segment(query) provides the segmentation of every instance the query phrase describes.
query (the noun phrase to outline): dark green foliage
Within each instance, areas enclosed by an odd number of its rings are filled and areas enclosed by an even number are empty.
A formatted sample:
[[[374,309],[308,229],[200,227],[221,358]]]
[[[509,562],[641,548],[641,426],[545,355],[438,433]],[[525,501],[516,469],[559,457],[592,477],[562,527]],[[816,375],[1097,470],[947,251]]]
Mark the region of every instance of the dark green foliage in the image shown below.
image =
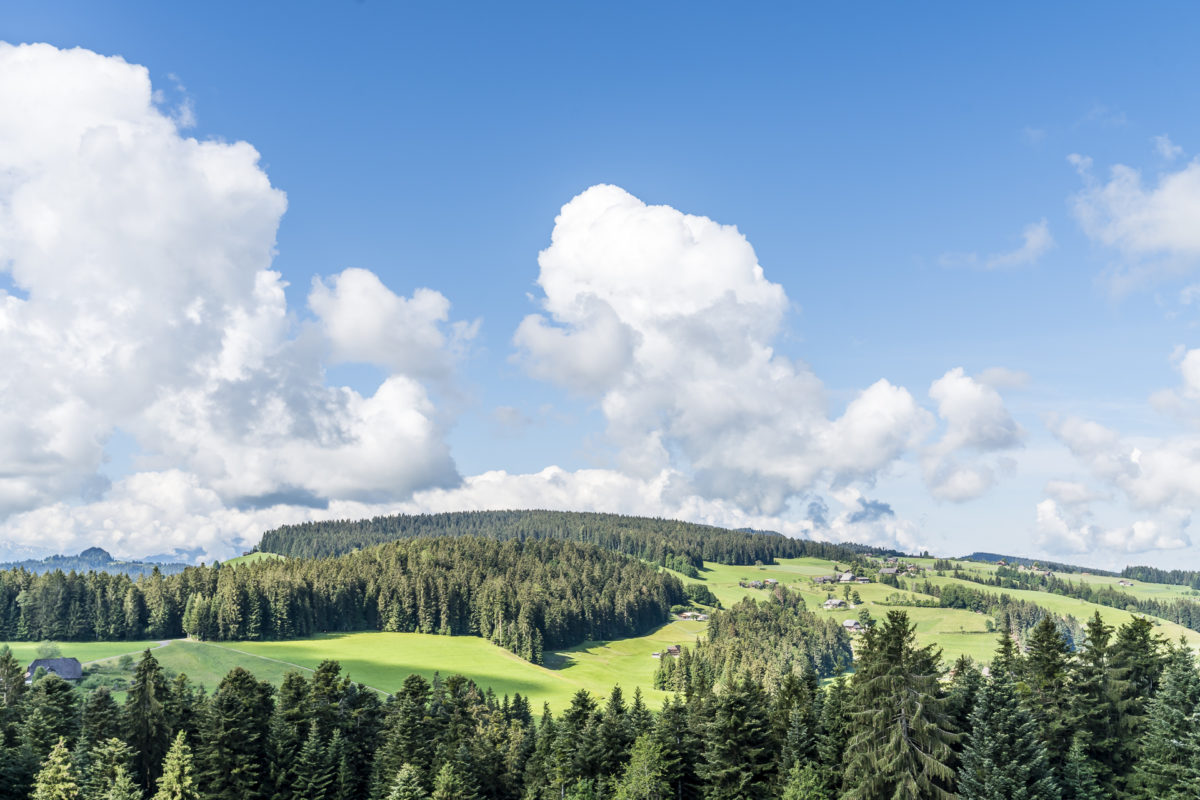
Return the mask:
[[[1152,800],[1182,800],[1195,797],[1198,787],[1195,779],[1200,776],[1200,739],[1197,735],[1200,707],[1200,679],[1191,652],[1181,641],[1179,646],[1170,650],[1160,689],[1148,707],[1146,729],[1140,758],[1128,783],[1130,796]]]
[[[990,676],[981,687],[969,719],[970,729],[958,772],[958,790],[963,800],[1053,800],[1059,796],[1036,725],[1019,704],[1014,681],[1014,662],[1011,640],[1003,636],[1001,651],[993,662]]]
[[[693,648],[687,648],[678,660],[663,656],[655,681],[656,688],[682,692],[699,687],[706,688],[721,680],[730,680],[737,675],[748,675],[773,691],[786,676],[813,672],[822,677],[834,675],[849,666],[852,656],[849,636],[838,622],[807,610],[802,594],[778,587],[764,603],[748,596],[727,610],[713,612],[705,637]],[[771,647],[763,647],[762,642],[771,642]]]
[[[1069,681],[1069,649],[1065,639],[1051,618],[1046,616],[1033,630],[1029,638],[1026,656],[1022,663],[1018,689],[1025,707],[1032,717],[1047,755],[1052,774],[1061,785],[1065,773],[1068,750],[1071,746],[1072,732],[1069,716],[1071,701]]]
[[[858,667],[852,682],[853,692],[852,733],[848,748],[844,780],[846,800],[911,800],[953,797],[952,746],[960,736],[951,731],[944,698],[940,697],[940,652],[932,646],[916,647],[914,628],[904,611],[891,610],[883,623],[863,633]]]
[[[775,558],[809,556],[833,560],[852,561],[862,553],[889,554],[894,552],[856,545],[836,545],[775,535],[731,530],[672,520],[586,512],[536,511],[485,511],[379,517],[367,520],[311,522],[282,527],[264,534],[258,549],[293,557],[322,557],[342,554],[386,542],[417,537],[474,536],[503,540],[564,540],[590,544],[664,566],[680,567],[667,559],[678,558],[698,569],[705,561],[752,566],[757,560],[769,565]]]
[[[165,703],[169,700],[167,683],[160,666],[148,648],[138,663],[125,703],[125,715],[128,726],[128,740],[136,752],[136,772],[145,788],[151,788],[158,777],[158,771],[171,739]]]
[[[705,797],[711,800],[751,800],[770,797],[774,762],[769,722],[766,711],[768,699],[761,686],[747,677],[726,685],[713,701],[711,718],[705,731],[705,756],[697,771],[705,786]]]
[[[205,798],[209,800],[256,800],[267,797],[267,734],[272,713],[272,686],[256,681],[250,673],[239,667],[230,672],[222,681],[212,700],[202,727],[201,772],[201,787]]]

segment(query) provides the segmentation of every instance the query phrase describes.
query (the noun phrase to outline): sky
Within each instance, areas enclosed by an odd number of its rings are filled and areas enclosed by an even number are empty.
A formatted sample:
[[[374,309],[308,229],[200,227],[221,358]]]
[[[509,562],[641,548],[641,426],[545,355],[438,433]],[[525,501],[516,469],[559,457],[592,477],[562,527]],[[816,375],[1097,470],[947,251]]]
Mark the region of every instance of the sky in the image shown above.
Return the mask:
[[[124,557],[226,558],[252,546],[264,530],[292,521],[464,509],[555,508],[644,514],[956,556],[980,549],[1112,568],[1131,563],[1200,568],[1200,536],[1190,522],[1200,498],[1200,52],[1193,45],[1200,9],[1188,4],[871,4],[419,4],[386,2],[11,3],[0,20],[0,558],[102,547]]]

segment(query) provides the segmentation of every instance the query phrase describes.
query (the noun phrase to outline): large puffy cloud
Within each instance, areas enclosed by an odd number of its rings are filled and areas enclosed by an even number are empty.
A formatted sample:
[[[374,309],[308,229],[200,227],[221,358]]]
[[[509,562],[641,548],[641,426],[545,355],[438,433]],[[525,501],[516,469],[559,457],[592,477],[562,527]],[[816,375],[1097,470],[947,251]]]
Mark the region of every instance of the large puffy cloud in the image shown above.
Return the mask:
[[[857,394],[838,418],[830,419],[822,383],[804,366],[773,350],[790,304],[781,286],[767,280],[751,246],[736,228],[662,206],[649,206],[616,186],[592,186],[563,207],[555,223],[550,245],[539,257],[544,312],[524,319],[515,336],[520,358],[532,374],[596,398],[607,420],[607,433],[623,469],[643,479],[670,469],[686,475],[698,495],[720,499],[755,513],[777,514],[791,497],[820,483],[836,486],[857,480],[868,481],[923,438],[931,419],[906,390],[882,380]]]
[[[1012,470],[1011,462],[993,454],[1019,446],[1025,434],[1008,411],[1001,396],[993,386],[968,376],[961,368],[954,368],[931,384],[930,397],[937,403],[938,415],[944,423],[944,431],[940,439],[925,450],[922,457],[925,479],[931,493],[939,499],[960,502],[978,497],[995,484],[998,473]]]
[[[410,298],[398,297],[362,269],[315,283],[311,301],[319,322],[300,323],[286,306],[282,277],[271,269],[277,226],[287,204],[283,193],[271,186],[253,146],[188,138],[171,112],[158,106],[146,69],[87,51],[0,44],[0,264],[13,289],[0,292],[0,444],[0,517],[17,514],[0,535],[18,543],[33,535],[29,519],[60,522],[59,531],[82,531],[91,525],[140,531],[143,553],[164,533],[134,512],[174,502],[187,513],[214,519],[238,506],[249,508],[288,502],[318,507],[333,502],[399,500],[422,488],[455,484],[458,478],[423,378],[444,377],[470,327],[448,322],[448,303],[439,293],[420,289]],[[136,437],[143,473],[112,488],[99,471],[109,437],[119,428]],[[376,361],[389,374],[372,396],[324,383],[326,359]],[[147,499],[156,480],[162,487],[160,499]]]

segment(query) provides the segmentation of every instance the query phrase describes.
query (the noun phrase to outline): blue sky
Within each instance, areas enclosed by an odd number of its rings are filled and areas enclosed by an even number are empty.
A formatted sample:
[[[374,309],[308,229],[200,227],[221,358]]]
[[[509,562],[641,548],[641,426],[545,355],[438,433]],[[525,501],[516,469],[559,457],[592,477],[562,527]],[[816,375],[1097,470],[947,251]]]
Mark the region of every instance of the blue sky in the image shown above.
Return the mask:
[[[48,545],[36,532],[54,524],[61,549],[96,540],[135,556],[199,542],[210,556],[246,545],[262,527],[317,513],[540,504],[664,514],[957,553],[977,549],[1016,551],[1107,565],[1141,561],[1200,565],[1188,521],[1200,494],[1195,402],[1187,360],[1195,341],[1199,200],[1189,169],[1199,148],[1194,9],[1179,3],[1136,10],[1114,4],[831,7],[609,4],[603,7],[309,3],[110,4],[16,2],[0,22],[0,41],[82,49],[144,67],[158,95],[141,114],[177,120],[176,140],[252,145],[261,159],[249,168],[286,196],[286,211],[266,203],[257,237],[275,232],[273,261],[235,264],[226,284],[266,268],[280,272],[289,323],[237,394],[166,365],[138,372],[142,394],[96,389],[96,377],[51,390],[7,385],[15,407],[72,409],[34,426],[46,440],[13,441],[13,487],[0,497],[0,536],[11,550]],[[565,372],[611,331],[633,330],[644,344],[688,321],[643,318],[614,299],[655,282],[609,282],[605,260],[555,262],[574,282],[555,296],[537,279],[562,206],[597,184],[613,184],[638,201],[738,227],[768,282],[787,296],[713,320],[689,304],[688,319],[709,326],[655,361],[646,353],[583,384]],[[362,456],[383,479],[333,481],[287,465],[262,466],[272,452],[319,463],[330,442],[311,432],[328,423],[353,439],[358,411],[331,422],[310,409],[343,402],[339,387],[393,410],[410,402],[430,428],[396,435],[394,452]],[[341,340],[332,320],[357,317],[349,288],[324,317],[311,305],[314,276],[331,288],[344,270],[366,270],[399,299],[427,286],[450,305],[390,324],[444,337],[408,360],[383,353],[408,334]],[[745,373],[721,415],[670,396],[671,385],[703,397],[710,374],[688,365],[727,332],[784,360]],[[0,283],[30,316],[72,272],[38,283],[88,244],[36,259],[0,238]],[[261,426],[214,449],[185,435],[184,406],[215,431],[238,431],[265,397],[298,397],[303,384],[309,415],[272,440]],[[242,217],[213,217],[203,231],[172,216],[162,223],[158,268],[182,276],[206,270],[187,242],[230,235]],[[828,427],[881,378],[909,397],[859,411],[896,429],[866,444],[849,425]],[[791,464],[785,447],[760,457],[787,466],[763,470],[748,462],[791,382],[822,387],[776,420],[782,444],[807,454]],[[36,66],[49,84],[98,81],[99,61],[58,69],[48,54]],[[123,270],[118,237],[94,266],[112,288],[146,276]],[[615,328],[566,310],[594,293],[618,312]],[[199,279],[142,302],[186,305],[220,282]],[[108,332],[135,350],[158,328]],[[37,361],[39,344],[7,335],[13,349]],[[965,378],[944,383],[944,410],[930,387],[957,367]],[[721,253],[699,244],[706,269],[725,270]],[[547,320],[520,342],[513,337],[531,313]],[[727,290],[763,288],[729,268]],[[393,376],[404,380],[403,400],[377,391]],[[508,479],[484,488],[472,478],[502,469]],[[1117,164],[1139,172],[1140,182],[1114,180]],[[533,477],[552,465],[564,473],[546,486]],[[611,234],[627,244],[650,221]],[[267,363],[310,364],[283,376]],[[47,329],[65,335],[71,323],[45,318]],[[227,342],[228,319],[205,334]],[[664,448],[651,466],[645,448],[651,440]],[[367,298],[380,290],[354,271]],[[25,123],[10,105],[10,132]],[[769,331],[750,328],[777,312]],[[645,269],[683,269],[651,259]]]

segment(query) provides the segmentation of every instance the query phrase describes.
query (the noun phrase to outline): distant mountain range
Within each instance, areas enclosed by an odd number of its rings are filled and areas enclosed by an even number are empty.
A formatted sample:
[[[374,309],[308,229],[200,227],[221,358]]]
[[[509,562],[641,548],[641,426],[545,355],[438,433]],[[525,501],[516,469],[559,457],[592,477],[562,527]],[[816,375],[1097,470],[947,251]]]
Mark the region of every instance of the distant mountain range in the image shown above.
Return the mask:
[[[156,567],[164,575],[181,572],[188,565],[181,563],[164,563],[137,561],[121,561],[114,559],[104,548],[92,547],[74,556],[54,555],[41,559],[30,559],[5,563],[0,563],[0,569],[11,569],[22,568],[34,573],[41,574],[57,570],[83,572],[95,571],[136,576],[150,574]]]

